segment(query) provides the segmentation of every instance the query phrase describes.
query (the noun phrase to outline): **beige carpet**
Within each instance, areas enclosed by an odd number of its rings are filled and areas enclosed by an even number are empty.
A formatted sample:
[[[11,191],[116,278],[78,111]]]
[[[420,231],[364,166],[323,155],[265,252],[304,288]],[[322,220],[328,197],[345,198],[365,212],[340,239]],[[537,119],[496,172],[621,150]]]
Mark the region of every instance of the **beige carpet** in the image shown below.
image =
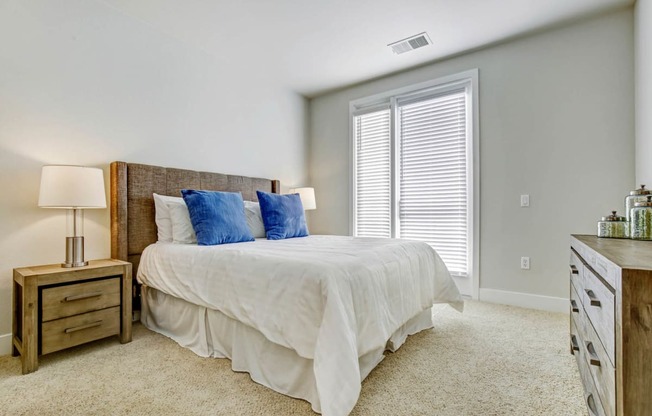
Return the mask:
[[[563,315],[468,301],[465,312],[461,315],[447,306],[436,311],[435,328],[410,337],[399,351],[388,356],[363,383],[361,397],[352,415],[584,415],[585,411],[579,377],[573,356],[568,353],[568,317]],[[278,394],[251,381],[247,374],[231,372],[229,360],[202,358],[138,324],[134,328],[133,342],[123,345],[113,338],[41,357],[39,370],[31,375],[21,376],[19,358],[0,357],[0,414],[15,415],[73,414],[232,415],[314,415],[307,403]]]

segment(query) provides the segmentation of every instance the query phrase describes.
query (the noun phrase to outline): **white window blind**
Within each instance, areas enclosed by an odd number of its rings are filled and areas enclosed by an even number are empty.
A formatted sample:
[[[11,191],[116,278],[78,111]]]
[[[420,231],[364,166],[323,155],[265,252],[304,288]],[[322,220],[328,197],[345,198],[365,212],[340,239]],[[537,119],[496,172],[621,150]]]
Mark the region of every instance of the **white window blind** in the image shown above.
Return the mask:
[[[355,191],[355,235],[367,237],[391,237],[391,183],[392,179],[391,170],[391,137],[390,128],[391,124],[389,107],[380,110],[354,115],[354,145],[356,186]]]
[[[467,134],[466,91],[462,89],[435,96],[425,97],[397,103],[397,131],[399,147],[399,209],[398,216],[400,237],[428,242],[441,256],[451,273],[460,276],[469,276],[468,264],[467,153]]]

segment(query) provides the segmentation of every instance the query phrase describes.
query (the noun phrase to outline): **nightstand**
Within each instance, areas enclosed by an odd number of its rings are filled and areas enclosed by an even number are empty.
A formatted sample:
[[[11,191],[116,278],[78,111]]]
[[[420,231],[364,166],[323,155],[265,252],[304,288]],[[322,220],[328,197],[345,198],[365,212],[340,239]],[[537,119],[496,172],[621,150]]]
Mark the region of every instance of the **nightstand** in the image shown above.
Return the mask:
[[[38,370],[38,355],[46,354],[114,335],[119,335],[121,344],[132,340],[132,264],[118,260],[109,259],[90,261],[87,267],[64,268],[59,264],[26,267],[14,269],[13,290],[13,356],[21,355],[22,373],[26,374]]]

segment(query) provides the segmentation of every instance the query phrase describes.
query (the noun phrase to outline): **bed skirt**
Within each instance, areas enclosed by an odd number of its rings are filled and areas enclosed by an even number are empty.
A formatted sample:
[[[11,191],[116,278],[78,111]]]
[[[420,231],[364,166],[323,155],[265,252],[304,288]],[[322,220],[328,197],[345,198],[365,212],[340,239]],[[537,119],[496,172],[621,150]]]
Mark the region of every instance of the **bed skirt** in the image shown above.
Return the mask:
[[[317,390],[312,359],[301,357],[295,351],[271,342],[259,331],[229,317],[218,311],[190,303],[147,286],[143,284],[141,294],[142,309],[141,321],[147,328],[171,338],[180,345],[203,357],[227,358],[232,361],[232,370],[238,372],[248,372],[254,381],[288,396],[308,401],[315,412],[321,413],[319,394]],[[408,336],[432,327],[431,309],[427,309],[416,315],[394,333],[387,342],[386,347],[367,353],[359,358],[360,380],[364,380],[368,375],[384,358],[384,351],[396,351],[405,341]]]

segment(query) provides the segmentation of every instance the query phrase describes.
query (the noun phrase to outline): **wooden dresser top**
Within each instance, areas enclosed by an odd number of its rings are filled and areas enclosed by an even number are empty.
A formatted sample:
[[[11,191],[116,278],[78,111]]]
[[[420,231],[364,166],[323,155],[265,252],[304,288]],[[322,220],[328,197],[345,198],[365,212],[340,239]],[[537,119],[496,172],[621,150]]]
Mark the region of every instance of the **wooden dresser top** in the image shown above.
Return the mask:
[[[594,235],[572,235],[572,237],[599,253],[607,259],[623,269],[642,270],[652,270],[652,241],[644,241],[624,239],[600,238]]]

